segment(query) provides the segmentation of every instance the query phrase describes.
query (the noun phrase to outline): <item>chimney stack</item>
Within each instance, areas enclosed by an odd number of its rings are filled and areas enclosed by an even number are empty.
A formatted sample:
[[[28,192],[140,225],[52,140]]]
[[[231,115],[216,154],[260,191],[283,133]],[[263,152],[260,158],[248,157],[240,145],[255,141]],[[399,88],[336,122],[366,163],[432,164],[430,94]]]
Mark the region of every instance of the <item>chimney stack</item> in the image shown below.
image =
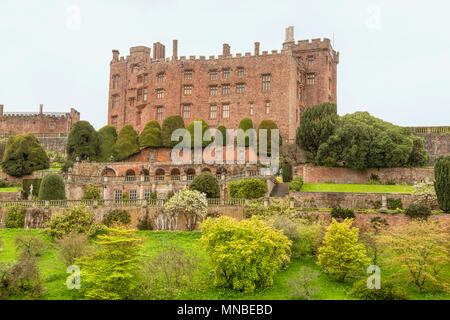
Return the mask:
[[[3,112],[4,106],[3,104],[0,104],[0,116],[3,116]]]
[[[43,104],[40,104],[39,109],[39,114],[42,115],[43,115]]]
[[[285,42],[295,42],[294,35],[294,28],[293,26],[289,26],[289,27],[285,29]]]
[[[224,45],[223,43],[223,56],[229,56],[230,54],[231,49],[230,45],[225,43]]]
[[[112,50],[113,56],[113,61],[117,61],[119,60],[119,56],[120,52],[117,50]]]
[[[176,60],[178,59],[178,40],[173,40],[173,59]]]
[[[156,59],[165,59],[165,46],[159,42],[153,44],[153,58]]]
[[[259,42],[255,42],[254,47],[254,52],[255,56],[259,55],[260,49],[260,44]]]

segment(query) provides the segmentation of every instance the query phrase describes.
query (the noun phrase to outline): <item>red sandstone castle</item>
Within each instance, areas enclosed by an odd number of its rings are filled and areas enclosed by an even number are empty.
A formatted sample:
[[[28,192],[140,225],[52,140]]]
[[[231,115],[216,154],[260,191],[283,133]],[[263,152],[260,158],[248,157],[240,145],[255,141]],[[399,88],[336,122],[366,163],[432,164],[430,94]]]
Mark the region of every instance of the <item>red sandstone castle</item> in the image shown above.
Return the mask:
[[[165,46],[158,42],[153,44],[153,58],[151,58],[151,49],[144,46],[131,47],[129,56],[119,58],[119,50],[113,50],[113,57],[110,67],[110,77],[108,123],[119,129],[126,124],[131,124],[140,132],[149,120],[157,120],[161,123],[166,116],[181,115],[187,124],[198,118],[203,118],[213,129],[220,125],[236,129],[241,119],[247,117],[252,118],[255,128],[263,119],[272,119],[277,123],[284,139],[295,139],[295,134],[300,121],[300,115],[307,107],[324,102],[336,102],[337,65],[339,61],[339,53],[333,49],[329,39],[318,39],[294,41],[294,27],[288,27],[281,52],[274,50],[270,53],[266,51],[260,52],[260,44],[256,41],[253,55],[249,53],[232,55],[229,44],[223,44],[223,53],[217,57],[211,55],[208,59],[203,56],[178,57],[178,40],[173,40],[173,54],[171,58],[165,58]]]

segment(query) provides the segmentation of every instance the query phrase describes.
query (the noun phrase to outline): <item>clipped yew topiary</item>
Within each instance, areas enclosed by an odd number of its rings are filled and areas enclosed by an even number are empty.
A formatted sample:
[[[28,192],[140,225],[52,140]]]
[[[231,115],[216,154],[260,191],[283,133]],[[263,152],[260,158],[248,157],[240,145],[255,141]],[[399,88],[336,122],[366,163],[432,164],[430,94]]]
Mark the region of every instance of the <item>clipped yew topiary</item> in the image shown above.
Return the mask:
[[[445,212],[450,212],[450,154],[444,155],[437,158],[435,164],[435,181],[434,185],[436,193],[438,203],[441,209]]]
[[[98,160],[101,161],[105,162],[109,161],[112,154],[114,144],[116,143],[117,137],[117,133],[115,127],[111,125],[107,125],[103,127],[98,131],[99,145]]]
[[[160,125],[159,125],[158,121],[154,120],[150,120],[145,126],[139,137],[139,143],[140,147],[148,147],[157,148],[162,146],[161,129]]]
[[[162,143],[164,147],[173,147],[182,141],[182,136],[180,137],[178,141],[172,141],[171,138],[172,134],[176,129],[185,128],[185,126],[184,121],[182,117],[178,115],[173,115],[175,116],[170,116],[164,119],[161,131]]]
[[[125,125],[120,131],[116,142],[113,148],[113,154],[114,160],[120,161],[125,159],[139,152],[140,150],[138,140],[138,136],[134,128],[130,125]]]
[[[291,182],[293,177],[292,176],[292,166],[290,163],[286,162],[282,164],[282,174],[283,182]]]
[[[227,141],[228,137],[227,130],[225,126],[218,126],[216,130],[220,131],[222,135],[222,146],[226,146]]]
[[[201,147],[205,147],[211,143],[211,140],[204,140],[204,136],[205,132],[209,129],[209,126],[204,119],[199,118],[190,123],[186,128],[190,135],[191,141],[190,147],[193,148],[196,146],[194,145],[195,139],[195,135],[194,137],[195,129],[195,122],[201,122],[201,138],[200,136],[201,142]]]
[[[64,200],[66,199],[64,182],[62,176],[58,174],[51,173],[44,176],[40,185],[39,194],[39,200]]]
[[[243,118],[240,122],[238,128],[239,129],[241,129],[245,132],[250,129],[253,129],[253,123],[251,119],[249,118]],[[248,147],[249,145],[249,141],[250,141],[249,137],[245,137],[245,147]],[[239,142],[240,137],[242,139],[238,133],[237,138]]]
[[[220,196],[220,191],[218,182],[211,172],[202,172],[202,173],[196,176],[193,180],[189,187],[192,190],[196,190],[206,194],[207,199],[208,198],[219,198]]]
[[[130,224],[131,220],[131,216],[129,212],[125,210],[121,210],[117,209],[106,214],[103,219],[103,224],[109,227],[113,226],[116,223],[126,225]]]
[[[81,160],[92,159],[96,159],[99,153],[99,141],[98,134],[92,125],[87,121],[78,121],[73,125],[69,134],[66,149],[69,159],[74,161],[77,157]]]
[[[265,129],[266,131],[267,150],[267,154],[270,155],[272,150],[271,142],[272,130],[278,129],[278,127],[276,123],[272,120],[263,120],[258,127],[257,132],[258,152],[260,152],[260,146],[262,141],[262,137],[261,130]],[[281,145],[281,136],[279,140],[279,145]]]
[[[2,163],[3,171],[12,176],[19,177],[30,174],[37,170],[45,169],[49,168],[49,159],[46,153],[34,135],[30,134],[22,134],[9,137]]]

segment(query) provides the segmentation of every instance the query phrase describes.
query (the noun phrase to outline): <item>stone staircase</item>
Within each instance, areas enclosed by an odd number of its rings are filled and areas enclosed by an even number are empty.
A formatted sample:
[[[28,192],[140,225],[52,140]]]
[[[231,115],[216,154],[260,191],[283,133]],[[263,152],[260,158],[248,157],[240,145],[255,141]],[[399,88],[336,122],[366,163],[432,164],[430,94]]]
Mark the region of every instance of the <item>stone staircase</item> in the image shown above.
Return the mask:
[[[279,183],[275,185],[275,186],[272,190],[270,197],[283,198],[288,196],[289,192],[289,183]]]

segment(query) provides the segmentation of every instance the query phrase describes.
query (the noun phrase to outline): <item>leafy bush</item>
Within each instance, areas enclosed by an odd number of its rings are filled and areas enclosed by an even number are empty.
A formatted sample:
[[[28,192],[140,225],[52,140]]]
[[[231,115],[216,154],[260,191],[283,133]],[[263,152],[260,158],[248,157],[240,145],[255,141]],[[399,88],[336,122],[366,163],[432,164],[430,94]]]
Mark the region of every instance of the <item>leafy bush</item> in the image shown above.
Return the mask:
[[[204,139],[204,135],[207,130],[209,130],[209,126],[206,122],[206,121],[200,118],[191,122],[186,128],[187,132],[189,132],[190,136],[190,145],[186,147],[194,148],[195,146],[195,122],[201,122],[201,136],[198,141],[201,141],[201,147],[205,147],[211,143],[211,139],[209,140]],[[185,142],[188,142],[187,138]]]
[[[33,134],[22,134],[14,136],[9,136],[5,152],[1,163],[3,171],[12,176],[19,177],[30,174],[37,170],[46,169],[50,167],[49,159],[46,153],[36,138]]]
[[[0,188],[3,188],[10,187],[10,184],[7,179],[3,178],[1,178],[0,181]]]
[[[384,183],[386,185],[396,185],[396,183],[395,179],[391,178],[387,179]]]
[[[291,182],[292,180],[292,167],[290,163],[283,163],[282,168],[282,174],[283,182]]]
[[[206,196],[202,193],[195,190],[185,189],[180,192],[176,194],[170,199],[167,202],[164,206],[164,212],[167,216],[172,217],[178,217],[180,214],[184,216],[185,220],[186,228],[189,232],[190,231],[194,230],[197,224],[197,219],[204,219],[207,214],[207,208],[208,204]]]
[[[51,173],[44,176],[40,185],[39,194],[39,200],[66,200],[64,180],[61,175]]]
[[[268,190],[266,182],[260,179],[252,178],[248,178],[240,180],[236,181],[229,182],[230,197],[234,198],[257,199],[263,196]]]
[[[131,125],[126,125],[121,128],[116,142],[114,145],[112,153],[115,161],[120,161],[126,159],[131,156],[137,153],[140,151],[137,133]]]
[[[82,233],[91,236],[95,235],[102,230],[102,226],[96,223],[94,217],[94,213],[87,208],[82,206],[72,207],[67,211],[56,213],[52,215],[50,221],[46,225],[47,230],[53,238],[60,238],[65,235],[75,232]]]
[[[39,193],[40,186],[42,179],[23,179],[22,183],[22,187],[25,195],[25,198],[28,199],[30,190],[30,186],[33,185],[32,196],[33,197],[38,197]]]
[[[251,119],[249,118],[245,118],[241,120],[239,124],[238,129],[242,129],[244,134],[245,134],[246,131],[250,129],[253,129],[253,123]],[[241,136],[238,131],[237,140],[239,144],[240,139],[242,139],[245,147],[248,147],[249,145],[250,140],[249,137],[245,137],[245,141],[243,138],[244,138],[244,135]],[[257,138],[255,137],[254,137],[255,139]]]
[[[403,206],[401,198],[387,198],[387,203],[388,209],[393,209],[391,210],[399,209],[403,209]]]
[[[422,204],[418,203],[412,203],[406,210],[405,214],[412,219],[429,219],[427,218],[431,215],[431,211],[429,208]]]
[[[166,199],[168,200],[172,198],[175,194],[173,191],[169,191],[167,194]]]
[[[267,287],[273,284],[273,276],[279,268],[289,260],[289,251],[290,241],[282,232],[271,227],[261,220],[254,217],[239,222],[232,218],[223,216],[216,219],[207,218],[201,225],[202,233],[201,244],[204,246],[214,268],[214,285],[242,291],[252,291],[257,287]]]
[[[98,131],[99,148],[97,157],[98,161],[109,162],[112,154],[113,154],[113,147],[115,144],[117,139],[117,135],[116,128],[111,125],[107,125],[103,127]]]
[[[266,137],[267,155],[271,155],[272,150],[271,141],[272,134],[272,130],[278,129],[278,127],[276,123],[272,120],[262,120],[258,127],[257,132],[257,138],[258,152],[260,152],[260,146],[262,142],[261,130],[266,130]],[[279,137],[279,145],[283,144],[282,143],[280,135]]]
[[[138,218],[138,222],[137,227],[138,230],[153,230],[153,227],[151,219],[149,216],[148,212],[145,212],[145,213],[143,216]]]
[[[362,300],[407,300],[409,299],[406,292],[403,288],[396,285],[393,282],[389,281],[382,280],[380,284],[380,289],[369,289],[367,286],[367,280],[363,279],[354,283],[352,288],[350,294],[355,297]]]
[[[437,197],[433,183],[434,182],[428,181],[425,181],[417,183],[412,187],[414,187],[414,191],[412,193],[413,202],[415,203],[419,203],[429,208],[434,208],[438,206]]]
[[[178,141],[172,141],[171,138],[173,132],[177,129],[184,129],[185,127],[184,121],[182,117],[178,115],[173,115],[175,116],[170,116],[164,119],[161,131],[162,143],[164,147],[169,147],[169,148],[173,147],[182,141],[183,137],[181,135]]]
[[[305,258],[310,259],[316,256],[323,240],[324,232],[324,228],[321,224],[316,222],[312,223],[301,222],[298,226],[298,238],[294,242],[292,248],[292,256],[296,258]]]
[[[340,208],[333,208],[331,212],[331,217],[335,219],[345,219],[349,218],[350,219],[355,218],[354,211],[350,209]]]
[[[151,192],[150,195],[150,200],[156,200],[157,198],[157,193],[155,192]]]
[[[103,224],[109,227],[113,226],[115,222],[116,223],[119,223],[125,225],[126,225],[130,224],[131,220],[131,216],[129,212],[125,210],[121,210],[117,209],[106,214],[103,218]]]
[[[319,289],[313,286],[313,282],[318,278],[319,274],[320,273],[308,267],[302,267],[297,274],[295,278],[289,280],[288,284],[291,297],[297,299],[308,300],[312,300],[314,296],[319,293]]]
[[[289,184],[289,191],[300,191],[304,183],[303,178],[300,176],[298,176],[294,178],[293,179]]]
[[[93,160],[96,159],[99,152],[99,139],[98,134],[92,125],[87,121],[78,121],[73,124],[70,132],[68,138],[66,149],[68,156],[69,160],[75,161],[77,157],[81,160],[85,160],[89,159]]]
[[[445,212],[450,213],[450,155],[444,155],[446,156],[441,156],[436,159],[435,164],[435,181],[434,186],[436,193],[438,203],[441,209]]]
[[[220,198],[220,191],[218,182],[216,178],[212,173],[208,172],[203,172],[196,176],[188,187],[192,190],[196,190],[205,194],[207,198]]]
[[[157,148],[162,146],[161,127],[158,121],[154,120],[150,120],[145,126],[139,137],[139,145],[142,147],[148,147]]]
[[[5,227],[8,228],[24,228],[25,218],[25,208],[24,208],[20,206],[12,206],[7,208],[6,213]]]
[[[59,252],[59,256],[62,262],[67,266],[74,265],[75,260],[90,253],[89,243],[89,239],[88,235],[79,233],[74,231],[68,234],[63,235],[61,239],[56,239],[55,246]]]
[[[99,188],[96,186],[92,184],[89,184],[84,191],[84,194],[82,198],[84,200],[98,200],[102,199],[102,196]]]

